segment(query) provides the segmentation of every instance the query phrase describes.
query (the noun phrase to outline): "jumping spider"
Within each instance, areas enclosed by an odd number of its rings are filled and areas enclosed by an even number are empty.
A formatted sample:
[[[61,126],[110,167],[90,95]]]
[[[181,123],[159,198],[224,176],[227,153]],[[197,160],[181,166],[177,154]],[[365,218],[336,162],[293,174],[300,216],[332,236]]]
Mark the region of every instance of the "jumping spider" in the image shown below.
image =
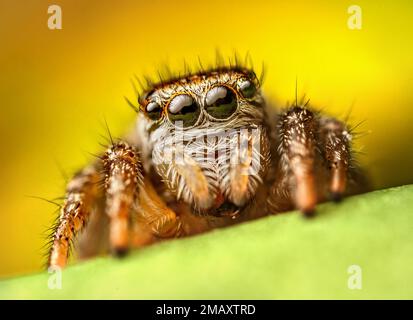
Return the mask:
[[[251,69],[239,67],[223,67],[175,78],[152,85],[139,100],[136,127],[121,141],[114,142],[99,159],[76,174],[67,186],[65,199],[53,237],[48,265],[62,267],[66,265],[72,240],[80,232],[78,252],[81,257],[93,255],[109,247],[115,255],[122,255],[131,247],[138,247],[164,239],[190,235],[252,219],[297,208],[306,216],[312,216],[317,203],[329,199],[338,200],[344,195],[358,193],[363,191],[365,178],[353,161],[350,131],[344,123],[315,111],[302,102],[293,104],[281,111],[266,105],[260,87],[260,82]]]

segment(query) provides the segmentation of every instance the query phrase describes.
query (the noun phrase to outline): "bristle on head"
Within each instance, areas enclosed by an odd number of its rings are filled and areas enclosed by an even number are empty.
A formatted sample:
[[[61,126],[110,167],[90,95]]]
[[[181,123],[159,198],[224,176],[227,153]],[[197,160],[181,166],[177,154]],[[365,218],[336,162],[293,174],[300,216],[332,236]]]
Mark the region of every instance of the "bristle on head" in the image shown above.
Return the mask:
[[[233,57],[226,59],[223,56],[220,51],[217,50],[215,56],[215,62],[208,64],[204,64],[199,56],[198,56],[195,64],[191,65],[186,61],[183,62],[183,67],[181,72],[172,72],[168,64],[164,64],[155,72],[156,76],[154,77],[144,76],[141,78],[135,77],[133,85],[136,98],[139,104],[151,91],[161,88],[179,80],[188,81],[196,77],[206,77],[211,74],[215,73],[232,71],[234,72],[253,73],[255,76],[254,68],[251,57],[249,53],[246,54],[244,59],[240,58],[238,53],[234,52]],[[264,65],[262,68],[261,75],[257,78],[260,84],[264,78]],[[136,105],[132,104],[135,107],[132,109],[137,110]],[[128,104],[131,104],[129,100]]]

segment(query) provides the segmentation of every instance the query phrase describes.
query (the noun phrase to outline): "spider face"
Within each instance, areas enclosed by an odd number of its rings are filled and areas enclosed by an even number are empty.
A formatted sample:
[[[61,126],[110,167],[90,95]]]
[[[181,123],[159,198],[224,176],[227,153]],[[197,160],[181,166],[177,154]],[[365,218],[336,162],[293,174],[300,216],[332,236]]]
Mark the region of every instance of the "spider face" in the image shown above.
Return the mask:
[[[145,97],[140,103],[141,109],[148,119],[153,121],[154,126],[167,122],[171,125],[182,125],[187,128],[201,125],[207,121],[214,122],[226,122],[236,117],[248,106],[257,106],[262,105],[263,101],[259,88],[259,83],[254,73],[247,70],[225,70],[221,71],[212,71],[174,80],[156,85],[146,93]]]
[[[166,183],[168,189],[174,193],[177,199],[186,202],[197,212],[210,215],[219,215],[232,214],[247,204],[254,195],[265,174],[269,156],[269,143],[263,123],[265,117],[264,102],[260,90],[259,82],[252,70],[226,69],[201,73],[155,85],[149,90],[139,105],[143,113],[137,124],[142,127],[139,131],[146,135],[142,144],[156,171]]]

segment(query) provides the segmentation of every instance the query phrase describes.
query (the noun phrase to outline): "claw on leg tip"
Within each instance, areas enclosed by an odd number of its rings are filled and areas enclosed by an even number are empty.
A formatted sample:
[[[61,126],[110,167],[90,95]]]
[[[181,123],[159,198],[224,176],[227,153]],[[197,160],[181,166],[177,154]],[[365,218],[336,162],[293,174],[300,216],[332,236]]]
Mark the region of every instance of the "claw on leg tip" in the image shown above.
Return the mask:
[[[303,209],[301,210],[303,214],[304,218],[313,218],[316,214],[316,210],[313,208],[309,208],[307,209]]]
[[[342,198],[342,196],[343,196],[341,192],[331,192],[330,196],[332,200],[332,201],[337,202],[335,203],[341,202]]]
[[[126,256],[128,252],[128,248],[126,247],[116,247],[112,249],[112,255],[117,258],[122,258]]]

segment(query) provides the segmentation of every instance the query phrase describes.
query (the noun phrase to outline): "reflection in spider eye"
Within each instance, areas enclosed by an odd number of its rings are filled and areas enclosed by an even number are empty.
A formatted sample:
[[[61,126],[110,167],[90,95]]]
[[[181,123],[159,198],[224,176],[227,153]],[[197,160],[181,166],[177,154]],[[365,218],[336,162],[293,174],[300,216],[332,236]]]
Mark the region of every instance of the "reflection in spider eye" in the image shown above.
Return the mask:
[[[237,107],[237,99],[235,93],[230,89],[224,86],[218,86],[213,88],[207,93],[206,98],[207,112],[213,117],[219,119],[223,119],[227,118],[236,111]]]
[[[146,105],[146,109],[145,110],[148,117],[152,120],[159,120],[161,116],[161,111],[162,111],[161,107],[158,103],[153,101],[154,102],[150,102]]]
[[[170,102],[168,108],[169,119],[173,122],[179,121],[183,121],[183,126],[186,127],[191,126],[197,122],[200,113],[200,109],[193,98],[187,94],[181,94],[175,96]]]
[[[244,97],[246,98],[250,98],[254,95],[256,91],[256,87],[255,86],[252,82],[248,80],[245,80],[239,84],[239,89]]]

